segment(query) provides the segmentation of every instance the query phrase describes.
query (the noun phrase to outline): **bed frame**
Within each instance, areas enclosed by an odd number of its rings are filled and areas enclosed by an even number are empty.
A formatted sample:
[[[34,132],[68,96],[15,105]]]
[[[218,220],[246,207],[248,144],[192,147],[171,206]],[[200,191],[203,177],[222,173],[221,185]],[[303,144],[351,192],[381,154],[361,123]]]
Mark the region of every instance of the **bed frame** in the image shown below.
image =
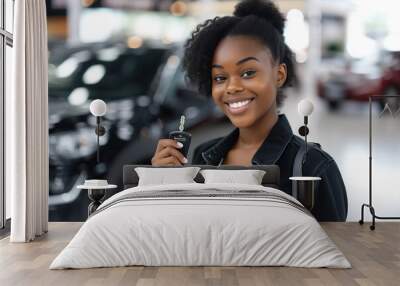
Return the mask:
[[[246,167],[244,166],[222,165],[223,166],[197,165],[184,165],[187,167],[196,166],[194,167],[199,167],[202,169],[211,169],[234,170],[240,170],[255,169],[267,171],[262,180],[262,185],[267,187],[271,187],[279,189],[280,185],[280,170],[279,166],[275,165],[255,165]],[[135,170],[136,167],[143,167],[154,168],[154,166],[148,165],[125,165],[123,168],[123,181],[124,189],[135,187],[138,185],[138,176]],[[204,179],[200,173],[195,177],[195,181],[199,183],[203,183]],[[161,168],[168,168],[175,167],[177,166],[166,166]]]

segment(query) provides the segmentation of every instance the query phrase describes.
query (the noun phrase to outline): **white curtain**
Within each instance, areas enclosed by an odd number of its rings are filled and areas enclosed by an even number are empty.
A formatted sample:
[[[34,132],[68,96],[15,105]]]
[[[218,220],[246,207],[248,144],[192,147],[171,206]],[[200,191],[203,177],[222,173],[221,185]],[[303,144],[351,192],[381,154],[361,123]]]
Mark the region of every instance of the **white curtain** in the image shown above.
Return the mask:
[[[48,64],[47,31],[45,0],[17,0],[15,4],[13,61],[12,84],[12,92],[10,97],[6,98],[6,167],[6,185],[11,191],[11,231],[10,242],[28,242],[48,231],[48,225],[48,80],[47,74]]]

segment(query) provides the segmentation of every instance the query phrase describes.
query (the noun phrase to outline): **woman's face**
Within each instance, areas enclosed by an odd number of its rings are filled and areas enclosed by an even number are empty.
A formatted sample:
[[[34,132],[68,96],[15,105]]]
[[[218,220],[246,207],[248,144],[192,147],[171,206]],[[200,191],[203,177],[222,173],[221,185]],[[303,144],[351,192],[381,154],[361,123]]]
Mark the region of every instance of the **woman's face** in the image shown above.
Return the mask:
[[[219,43],[215,51],[212,63],[212,97],[215,102],[228,117],[235,126],[241,128],[245,128],[250,127],[258,121],[272,112],[276,112],[276,97],[278,87],[282,86],[286,78],[286,68],[284,64],[277,65],[274,62],[269,49],[258,40],[247,36],[228,36]]]

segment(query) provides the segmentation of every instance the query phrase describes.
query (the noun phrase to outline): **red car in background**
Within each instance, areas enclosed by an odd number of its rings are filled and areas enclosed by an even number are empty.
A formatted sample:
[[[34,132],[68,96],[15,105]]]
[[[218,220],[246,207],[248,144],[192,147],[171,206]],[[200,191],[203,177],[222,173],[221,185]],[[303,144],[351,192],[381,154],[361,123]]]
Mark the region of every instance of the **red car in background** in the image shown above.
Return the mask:
[[[369,96],[390,95],[400,95],[400,51],[394,52],[385,52],[381,60],[373,63],[367,60],[359,60],[348,62],[338,60],[327,64],[326,72],[321,72],[321,76],[318,81],[318,94],[327,101],[328,107],[332,110],[338,109],[345,100],[362,101],[369,101]],[[387,101],[391,105],[395,105],[397,108],[400,107],[400,99],[392,99],[378,100],[383,107]]]

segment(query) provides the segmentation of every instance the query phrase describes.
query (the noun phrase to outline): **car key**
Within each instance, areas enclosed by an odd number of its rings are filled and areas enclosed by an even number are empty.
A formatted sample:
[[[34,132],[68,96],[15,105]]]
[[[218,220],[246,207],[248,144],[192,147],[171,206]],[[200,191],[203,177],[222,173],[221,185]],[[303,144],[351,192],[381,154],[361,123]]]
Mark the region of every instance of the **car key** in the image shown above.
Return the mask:
[[[172,139],[183,144],[183,146],[180,150],[180,151],[185,157],[186,159],[189,148],[191,140],[191,134],[182,130],[184,130],[185,118],[185,117],[183,114],[180,119],[179,131],[173,131],[169,133],[169,139]]]

